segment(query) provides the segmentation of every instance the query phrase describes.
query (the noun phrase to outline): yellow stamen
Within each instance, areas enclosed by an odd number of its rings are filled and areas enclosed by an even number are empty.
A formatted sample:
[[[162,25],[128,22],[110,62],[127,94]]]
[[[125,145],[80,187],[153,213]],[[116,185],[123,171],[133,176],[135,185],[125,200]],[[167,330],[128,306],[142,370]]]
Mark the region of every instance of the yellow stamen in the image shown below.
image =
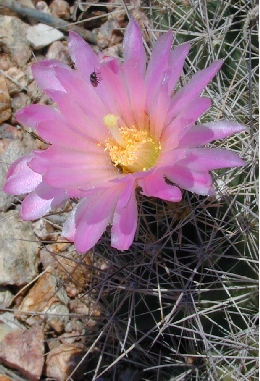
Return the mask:
[[[126,146],[126,142],[123,139],[121,135],[119,130],[117,120],[118,122],[119,117],[113,114],[107,114],[103,119],[104,122],[106,126],[107,126],[116,142],[120,145],[124,147]]]
[[[124,127],[119,128],[117,122],[119,118],[115,115],[109,114],[103,118],[105,124],[111,132],[112,137],[107,139],[105,143],[105,148],[108,152],[114,165],[124,173],[133,173],[139,171],[145,171],[151,168],[155,164],[161,148],[160,143],[155,142],[146,130],[139,130],[133,126],[132,128]]]

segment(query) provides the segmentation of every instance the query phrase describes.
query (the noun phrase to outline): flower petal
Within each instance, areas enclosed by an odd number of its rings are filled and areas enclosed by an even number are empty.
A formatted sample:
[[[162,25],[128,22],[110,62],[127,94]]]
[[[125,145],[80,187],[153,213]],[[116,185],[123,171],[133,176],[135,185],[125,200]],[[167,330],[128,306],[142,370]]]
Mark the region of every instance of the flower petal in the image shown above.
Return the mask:
[[[177,165],[173,165],[175,166],[169,167],[164,169],[166,177],[172,182],[176,184],[182,188],[196,193],[200,195],[204,195],[213,196],[215,192],[212,185],[212,180],[210,175],[207,171],[201,172],[196,172],[189,169],[183,166]]]
[[[190,48],[190,44],[189,43],[185,43],[174,48],[174,50],[170,52],[169,65],[170,70],[171,68],[171,72],[168,84],[169,91],[169,95],[172,95],[173,91],[182,72],[185,59],[188,53]]]
[[[76,248],[79,252],[85,252],[92,248],[96,243],[104,232],[108,224],[112,219],[113,214],[119,195],[117,189],[113,189],[116,187],[110,187],[110,188],[96,192],[83,199],[83,200],[78,207],[75,215],[76,231],[74,240]]]
[[[25,197],[22,203],[21,210],[21,218],[24,220],[35,220],[45,215],[52,209],[59,205],[63,202],[69,198],[66,193],[63,189],[59,189],[51,187],[47,183],[42,182],[35,190]]]
[[[158,172],[156,172],[151,175],[138,181],[138,183],[142,188],[142,192],[140,192],[148,197],[157,197],[167,201],[178,202],[182,199],[182,194],[179,188],[175,186],[168,184],[165,180],[162,173]]]
[[[163,128],[168,109],[169,109],[170,101],[168,94],[167,84],[166,83],[164,87],[163,84],[158,92],[156,98],[154,101],[153,106],[150,111],[150,132],[153,137],[158,141],[160,141]]]
[[[182,111],[169,125],[165,127],[162,135],[162,139],[163,145],[165,150],[172,149],[178,146],[179,142],[179,135],[185,127],[189,127],[193,125],[198,118],[209,108],[211,104],[211,100],[208,98],[201,97],[203,98],[197,98],[191,102],[187,106],[189,107],[184,107]]]
[[[215,148],[192,148],[188,149],[186,158],[178,162],[179,165],[184,166],[192,170],[197,171],[204,171],[212,170],[220,168],[227,168],[232,167],[243,166],[244,162],[235,152],[229,151],[225,149]]]
[[[108,111],[106,107],[100,99],[90,82],[89,77],[87,81],[83,80],[81,75],[77,71],[62,67],[55,67],[55,72],[58,79],[66,91],[66,95],[75,102],[84,110],[86,114],[92,117],[96,117],[99,122],[103,119],[103,115],[107,115]],[[59,104],[61,102],[57,101]],[[62,95],[65,96],[65,94]]]
[[[106,139],[108,135],[108,129],[104,126],[103,119],[101,123],[101,118],[98,120],[90,114],[84,112],[82,108],[75,101],[71,96],[65,93],[60,92],[56,92],[55,99],[64,118],[70,125],[70,129],[71,129],[78,134],[89,143],[91,142],[95,144]]]
[[[106,165],[101,163],[102,164],[88,165],[90,164],[80,165],[76,165],[70,166],[65,164],[60,166],[54,165],[48,169],[44,176],[44,180],[49,184],[54,187],[61,188],[69,188],[80,187],[86,189],[92,188],[99,186],[105,186],[106,182],[116,177],[116,172],[110,163]]]
[[[142,129],[146,127],[145,123],[146,117],[144,112],[145,108],[146,90],[144,80],[140,74],[136,69],[135,71],[134,61],[130,60],[123,64],[124,78],[126,83],[132,109],[132,110],[136,123],[135,127]]]
[[[158,90],[163,80],[165,74],[164,72],[168,69],[169,63],[169,58],[171,45],[173,37],[172,31],[170,30],[164,34],[158,39],[154,45],[152,54],[147,68],[145,80],[147,93],[146,106],[147,109],[150,110],[155,97]]]
[[[47,61],[42,61],[34,64],[32,65],[32,69],[33,75],[38,85],[46,92],[46,90],[65,91],[65,90],[58,79],[57,79],[55,71],[55,67],[59,67],[66,68],[67,66],[63,63],[59,61],[55,60],[45,60]]]
[[[33,104],[24,108],[18,112],[16,113],[16,117],[17,121],[23,125],[24,125],[33,129],[36,129],[38,123],[44,121],[52,119],[63,120],[63,119],[59,111],[52,107],[45,105],[39,105]]]
[[[170,108],[167,118],[167,124],[171,122],[185,107],[187,108],[192,100],[200,95],[203,90],[206,86],[216,74],[222,66],[223,62],[222,60],[218,60],[213,62],[210,66],[200,71],[195,74],[187,85],[183,87],[174,95],[172,105]]]
[[[141,31],[136,20],[133,18],[131,18],[128,24],[126,29],[123,43],[124,57],[124,62],[128,62],[126,61],[135,59],[135,69],[139,71],[143,77],[146,65],[146,55],[143,44]]]
[[[93,71],[99,67],[99,61],[98,57],[95,53],[90,45],[84,41],[85,40],[74,32],[70,30],[68,44],[70,55],[72,59],[75,64],[76,69],[80,71],[83,77],[87,81],[89,81],[90,75]]]
[[[86,141],[82,137],[82,136],[74,132],[65,124],[60,121],[56,120],[49,120],[41,122],[37,125],[37,130],[39,134],[43,139],[52,144],[56,144],[56,145],[74,149],[79,150],[85,151],[87,147]]]
[[[113,225],[111,231],[111,246],[120,250],[128,250],[132,243],[133,242],[137,226],[137,216],[138,212],[137,207],[137,203],[135,193],[135,188],[130,185],[129,189],[126,189],[127,192],[131,192],[127,205],[121,205],[121,198],[119,200],[116,207],[114,214],[113,221]],[[124,196],[120,196],[120,197],[124,198]]]
[[[213,140],[219,139],[223,139],[235,133],[238,133],[243,131],[246,130],[246,126],[240,124],[235,121],[234,121],[218,120],[220,121],[205,123],[204,126],[205,126],[211,130],[214,134],[214,138]]]
[[[3,188],[4,192],[15,195],[19,195],[27,193],[32,191],[40,184],[42,180],[42,176],[32,170],[28,165],[28,164],[35,155],[31,153],[23,156],[15,161],[9,168],[7,174],[7,179],[5,184]]]

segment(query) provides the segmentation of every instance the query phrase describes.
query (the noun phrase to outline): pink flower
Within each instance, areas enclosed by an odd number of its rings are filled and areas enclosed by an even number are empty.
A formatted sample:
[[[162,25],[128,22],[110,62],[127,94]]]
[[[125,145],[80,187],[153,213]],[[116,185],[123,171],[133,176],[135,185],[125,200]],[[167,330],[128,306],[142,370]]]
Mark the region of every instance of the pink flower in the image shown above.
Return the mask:
[[[72,197],[81,199],[64,224],[62,236],[74,242],[78,251],[85,252],[95,245],[105,230],[108,224],[112,224],[111,233],[112,246],[121,250],[127,250],[133,241],[137,225],[137,204],[135,194],[136,188],[140,187],[142,195],[177,202],[182,198],[181,188],[203,195],[214,195],[210,170],[243,165],[243,161],[233,152],[220,148],[200,148],[215,139],[222,139],[246,128],[235,122],[223,120],[202,125],[195,125],[196,120],[212,105],[210,99],[200,96],[201,92],[220,69],[223,61],[215,61],[207,68],[195,74],[189,83],[175,93],[174,89],[182,72],[184,61],[189,49],[188,42],[171,50],[172,31],[166,33],[155,43],[149,63],[146,68],[146,56],[142,41],[141,33],[136,21],[132,18],[126,30],[124,42],[124,64],[115,58],[95,54],[90,46],[76,34],[71,32],[69,38],[69,50],[76,69],[74,70],[55,60],[45,61],[33,65],[33,73],[38,85],[57,103],[58,109],[43,105],[31,105],[18,112],[17,121],[32,128],[50,145],[45,151],[35,151],[19,159],[10,166],[4,191],[15,195],[29,193],[22,202],[21,219],[32,220],[39,218]]]

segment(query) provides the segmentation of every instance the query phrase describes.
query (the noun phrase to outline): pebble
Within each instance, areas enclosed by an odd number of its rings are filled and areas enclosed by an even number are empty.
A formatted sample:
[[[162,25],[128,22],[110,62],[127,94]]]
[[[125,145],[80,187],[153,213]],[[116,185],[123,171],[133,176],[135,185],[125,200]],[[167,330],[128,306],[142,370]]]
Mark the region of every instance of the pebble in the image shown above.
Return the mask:
[[[13,210],[6,213],[0,213],[0,220],[5,222],[0,225],[0,286],[11,285],[20,286],[26,284],[33,280],[37,274],[37,263],[38,243],[36,237],[32,231],[31,222],[27,221],[22,221],[20,220],[18,211]]]
[[[2,75],[0,75],[0,124],[1,124],[9,119],[11,115],[11,105],[10,96],[8,90],[7,83],[5,77]]]
[[[6,80],[8,89],[10,95],[15,94],[16,94],[22,90],[25,90],[28,83],[27,77],[25,72],[21,69],[16,67],[12,67],[5,72],[6,76]]]
[[[27,330],[16,330],[16,331],[7,333],[0,344],[0,362],[3,364],[20,371],[22,375],[23,375],[32,381],[36,381],[40,379],[44,362],[44,337],[42,328],[39,326],[35,326]]]
[[[0,287],[0,308],[6,308],[10,306],[13,300],[13,294],[7,289],[3,287]]]
[[[69,5],[66,1],[62,0],[53,0],[50,5],[50,10],[52,15],[56,17],[61,19],[68,20],[70,19],[70,7]]]
[[[54,379],[57,381],[64,381],[68,379],[81,380],[86,379],[84,373],[86,372],[89,361],[87,358],[83,360],[83,357],[86,352],[83,346],[78,345],[74,344],[63,344],[58,347],[51,350],[47,356],[46,363],[46,368],[45,373],[47,377]],[[71,378],[69,377],[71,373],[75,370],[75,367],[81,362],[78,368]]]
[[[10,58],[13,62],[16,62],[17,66],[22,67],[28,62],[30,58],[32,53],[26,36],[28,25],[20,20],[19,18],[12,16],[6,16],[0,15],[0,29],[1,43],[1,47],[4,53],[9,54]]]
[[[17,319],[25,320],[30,326],[40,321],[46,320],[51,327],[58,333],[62,332],[67,324],[69,319],[69,310],[67,306],[69,300],[64,289],[60,284],[60,280],[53,275],[53,271],[51,267],[48,267],[28,293],[23,300],[16,312]]]
[[[63,33],[56,29],[49,26],[48,25],[39,23],[40,24],[34,25],[29,27],[27,33],[27,39],[33,47],[33,48],[37,50],[47,46],[54,42],[54,41],[58,41],[64,37]]]

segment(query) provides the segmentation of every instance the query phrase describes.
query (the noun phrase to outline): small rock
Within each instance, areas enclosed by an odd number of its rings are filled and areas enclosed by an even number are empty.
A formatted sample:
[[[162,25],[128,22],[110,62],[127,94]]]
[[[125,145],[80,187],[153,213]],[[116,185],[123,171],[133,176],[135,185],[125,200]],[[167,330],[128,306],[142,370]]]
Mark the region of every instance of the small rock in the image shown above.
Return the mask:
[[[0,249],[0,285],[13,285],[20,286],[28,283],[33,280],[37,273],[37,263],[38,243],[35,236],[32,231],[31,222],[23,221],[20,220],[18,211],[11,211],[7,213],[0,213],[0,220],[5,222],[0,225],[0,240],[1,244]]]
[[[19,130],[15,127],[7,123],[5,123],[1,125],[0,134],[0,139],[9,141],[16,139],[21,139],[22,135],[20,130]]]
[[[69,283],[74,285],[77,289],[75,294],[73,290],[73,295],[69,296],[74,296],[83,290],[86,285],[90,280],[93,272],[91,257],[89,255],[83,256],[74,251],[73,253],[65,253],[61,256],[57,255],[53,255],[48,249],[48,251],[44,249],[40,251],[40,257],[44,268],[50,266],[54,269],[57,276],[63,280],[65,284]],[[58,243],[54,246],[60,245],[58,244],[64,245],[64,243]],[[69,243],[65,243],[65,245],[69,245]]]
[[[48,6],[46,2],[42,0],[38,1],[37,2],[35,5],[35,8],[44,13],[50,13],[49,7]]]
[[[3,287],[0,287],[0,308],[6,308],[10,306],[13,300],[13,294],[7,289]]]
[[[28,83],[27,77],[24,71],[16,67],[13,67],[8,70],[4,73],[7,75],[6,79],[8,90],[10,95],[15,94],[25,89]],[[10,77],[11,79],[7,78]]]
[[[42,218],[32,223],[33,230],[36,236],[42,241],[46,241],[55,240],[57,239],[58,233],[54,231],[54,227],[53,226],[49,221],[44,218]]]
[[[54,379],[57,381],[64,381],[69,378],[70,374],[74,371],[77,365],[82,361],[79,367],[73,375],[71,379],[81,380],[85,378],[84,374],[87,370],[87,366],[88,360],[83,358],[85,352],[84,347],[74,344],[63,344],[58,347],[50,351],[48,355],[47,355],[45,372],[46,376]]]
[[[50,266],[41,276],[25,297],[16,312],[16,316],[31,325],[39,321],[46,320],[59,334],[64,328],[68,322],[69,316],[69,312],[67,305],[69,300],[63,287],[59,283],[59,281],[53,274]],[[31,317],[27,319],[28,314],[23,314],[23,312],[32,313]],[[33,313],[37,313],[34,317]],[[44,313],[42,315],[38,313]]]
[[[43,92],[37,84],[35,80],[33,80],[28,86],[28,94],[31,99],[32,102],[34,103],[39,102],[44,93]]]
[[[13,313],[9,312],[5,312],[0,314],[0,323],[3,324],[7,325],[11,330],[12,331],[19,329],[25,329],[24,325],[22,324],[15,318]]]
[[[11,99],[11,108],[13,112],[12,119],[11,117],[11,121],[13,124],[17,124],[17,119],[16,121],[15,113],[19,111],[23,108],[31,103],[30,97],[26,94],[22,92],[18,92],[20,93],[13,95],[13,97]]]
[[[36,24],[38,25],[31,26],[28,28],[27,35],[27,39],[36,50],[45,47],[49,45],[55,41],[62,39],[64,36],[62,32],[45,24]]]
[[[110,46],[112,46],[119,43],[123,40],[123,36],[122,31],[118,30],[118,26],[117,22],[113,20],[108,20],[110,21],[107,21],[100,27],[97,39],[98,45],[100,49],[104,49]]]
[[[71,65],[72,63],[70,56],[68,51],[67,42],[63,41],[54,41],[56,42],[52,43],[48,49],[47,55],[45,56],[49,59],[56,59],[63,62],[68,65]]]
[[[10,326],[1,322],[0,323],[0,344],[1,342],[5,337],[8,333],[13,332],[17,330],[17,328],[10,327]]]
[[[20,67],[24,66],[29,60],[31,56],[31,50],[29,46],[29,42],[27,41],[26,34],[29,25],[21,21],[18,17],[10,16],[6,16],[0,15],[0,27],[1,45],[3,52],[9,54],[12,60]]]
[[[50,5],[50,10],[52,15],[61,19],[68,20],[70,19],[70,9],[69,5],[66,1],[62,0],[53,0]]]
[[[10,55],[6,53],[1,53],[0,56],[0,69],[4,71],[6,71],[12,67],[15,66],[11,59]]]
[[[12,381],[10,378],[4,375],[0,374],[0,381]]]
[[[9,94],[6,80],[4,76],[2,75],[0,75],[0,124],[9,119],[11,115],[11,105],[10,98]]]
[[[30,380],[35,381],[39,380],[41,376],[44,362],[44,342],[43,344],[44,337],[42,328],[39,325],[27,330],[17,330],[17,331],[8,333],[0,344],[0,362],[9,367],[19,370],[21,374],[29,378]]]

